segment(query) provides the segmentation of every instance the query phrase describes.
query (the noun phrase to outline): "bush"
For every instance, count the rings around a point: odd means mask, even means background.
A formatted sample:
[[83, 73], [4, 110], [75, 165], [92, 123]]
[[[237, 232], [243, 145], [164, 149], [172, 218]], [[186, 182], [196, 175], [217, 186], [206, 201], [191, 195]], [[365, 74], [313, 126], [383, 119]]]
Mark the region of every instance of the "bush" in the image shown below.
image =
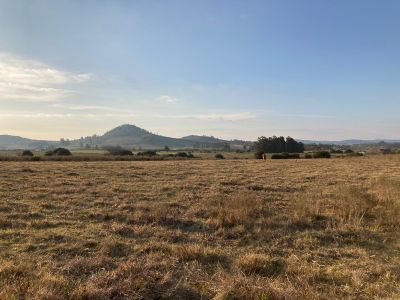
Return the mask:
[[154, 151], [148, 150], [149, 151], [139, 152], [138, 151], [137, 155], [142, 156], [155, 156], [158, 154]]
[[284, 152], [286, 153], [277, 154], [273, 154], [271, 157], [271, 159], [298, 159], [300, 158], [300, 154], [296, 153], [291, 154]]
[[62, 148], [57, 148], [53, 150], [50, 150], [46, 152], [45, 153], [46, 156], [51, 156], [55, 155], [60, 156], [70, 156], [72, 155], [70, 151], [68, 149]]
[[72, 155], [70, 151], [68, 149], [64, 148], [57, 148], [52, 152], [56, 155], [61, 156], [68, 156]]
[[124, 149], [122, 149], [119, 154], [120, 155], [124, 155], [122, 156], [127, 155], [133, 156], [131, 155], [133, 155], [132, 151]]
[[326, 151], [317, 151], [319, 152], [315, 152], [313, 155], [313, 158], [330, 158], [331, 156], [330, 152]]
[[188, 156], [189, 155], [185, 152], [179, 152], [174, 155], [177, 157], [187, 158]]
[[174, 155], [175, 157], [186, 158], [194, 158], [193, 154], [190, 151], [189, 153], [183, 152], [179, 152]]
[[333, 154], [343, 154], [344, 152], [342, 150], [336, 149], [332, 149], [329, 151]]
[[224, 156], [221, 154], [219, 153], [215, 155], [215, 158], [218, 159], [224, 159]]
[[125, 156], [129, 155], [131, 156], [134, 154], [129, 150], [124, 149], [120, 146], [105, 146], [103, 149], [107, 150], [111, 155], [120, 156]]
[[313, 158], [312, 154], [308, 153], [305, 154], [305, 159], [312, 159]]
[[264, 152], [260, 151], [258, 151], [254, 153], [254, 157], [257, 159], [262, 159], [262, 155], [263, 157]]
[[364, 156], [364, 154], [359, 152], [350, 152], [345, 156], [352, 157]]
[[22, 152], [22, 156], [30, 156], [31, 157], [35, 155], [29, 150], [25, 150]]

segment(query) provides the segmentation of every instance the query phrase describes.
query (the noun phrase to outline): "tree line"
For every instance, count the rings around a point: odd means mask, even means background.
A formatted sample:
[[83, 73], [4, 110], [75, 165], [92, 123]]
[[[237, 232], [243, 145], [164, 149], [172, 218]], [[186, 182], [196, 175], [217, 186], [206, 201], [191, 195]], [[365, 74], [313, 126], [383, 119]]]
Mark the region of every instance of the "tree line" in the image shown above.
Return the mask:
[[257, 153], [285, 153], [283, 152], [292, 153], [304, 153], [304, 144], [295, 140], [290, 137], [284, 138], [283, 136], [277, 137], [276, 136], [270, 137], [261, 136], [254, 144], [254, 148]]

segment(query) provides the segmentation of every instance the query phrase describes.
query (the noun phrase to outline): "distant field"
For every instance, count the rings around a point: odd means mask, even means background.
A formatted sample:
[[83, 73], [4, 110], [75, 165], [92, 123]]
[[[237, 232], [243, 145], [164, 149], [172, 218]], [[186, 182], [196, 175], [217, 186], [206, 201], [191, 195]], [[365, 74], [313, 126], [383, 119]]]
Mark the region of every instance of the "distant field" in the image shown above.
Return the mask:
[[[109, 155], [108, 151], [99, 149], [100, 150], [90, 149], [80, 149], [78, 150], [71, 150], [72, 157], [46, 157], [45, 154], [46, 151], [32, 151], [35, 157], [39, 157], [43, 160], [94, 160], [112, 160], [110, 159], [116, 160], [120, 159], [129, 160], [129, 159], [136, 160], [141, 158], [135, 155], [141, 151], [133, 151], [134, 157], [124, 156], [125, 157], [111, 156]], [[172, 150], [170, 151], [156, 151], [160, 159], [166, 158], [179, 152], [191, 153], [198, 159], [215, 159], [215, 154], [220, 153], [227, 159], [254, 159], [254, 153], [250, 152], [241, 153], [233, 152], [226, 152], [212, 151], [208, 152], [204, 151], [198, 151], [182, 150], [176, 151]], [[31, 160], [31, 157], [21, 157], [22, 150], [0, 150], [0, 160], [4, 159], [25, 160]], [[142, 157], [144, 160], [148, 159], [148, 157]], [[156, 160], [158, 157], [153, 157], [152, 159]]]
[[400, 156], [375, 156], [343, 159], [283, 160], [200, 160], [131, 162], [0, 162], [0, 299], [234, 299], [400, 299]]

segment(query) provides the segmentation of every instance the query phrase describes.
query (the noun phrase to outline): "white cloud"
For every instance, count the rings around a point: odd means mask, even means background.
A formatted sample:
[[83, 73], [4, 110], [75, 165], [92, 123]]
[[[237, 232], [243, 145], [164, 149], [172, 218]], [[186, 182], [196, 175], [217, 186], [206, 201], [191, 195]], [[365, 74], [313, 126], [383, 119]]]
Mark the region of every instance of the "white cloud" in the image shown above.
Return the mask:
[[75, 92], [62, 86], [67, 84], [80, 83], [87, 81], [91, 78], [91, 74], [76, 74], [59, 70], [39, 62], [20, 58], [10, 54], [4, 53], [0, 53], [0, 100], [10, 100], [30, 102], [48, 102], [55, 101], [61, 98], [65, 97]]
[[178, 98], [166, 95], [163, 95], [158, 97], [157, 96], [156, 100], [161, 102], [170, 103], [174, 103], [178, 101]]

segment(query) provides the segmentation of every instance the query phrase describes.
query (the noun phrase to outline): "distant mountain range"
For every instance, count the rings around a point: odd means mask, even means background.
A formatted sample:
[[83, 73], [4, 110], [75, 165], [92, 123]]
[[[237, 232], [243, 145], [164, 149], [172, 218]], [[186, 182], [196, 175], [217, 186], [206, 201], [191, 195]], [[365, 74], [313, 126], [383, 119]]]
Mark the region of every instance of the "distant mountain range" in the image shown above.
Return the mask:
[[297, 140], [304, 143], [305, 144], [315, 144], [336, 145], [351, 146], [354, 145], [370, 145], [382, 143], [392, 144], [395, 143], [400, 143], [400, 140], [388, 139], [378, 139], [370, 140], [352, 139], [348, 139], [350, 140], [332, 141], [323, 141], [303, 140]]
[[100, 136], [96, 135], [84, 137], [74, 140], [68, 140], [64, 139], [57, 141], [36, 140], [24, 138], [18, 136], [4, 135], [0, 135], [0, 149], [45, 149], [51, 147], [61, 146], [71, 148], [100, 148], [105, 146], [118, 145], [128, 148], [145, 149], [150, 149], [163, 148], [167, 146], [170, 148], [222, 148], [227, 146], [239, 149], [249, 145], [253, 142], [236, 140], [230, 141], [207, 136], [200, 136], [192, 135], [181, 138], [175, 138], [154, 134], [146, 130], [133, 125], [125, 124], [111, 130]]
[[17, 136], [7, 135], [0, 135], [0, 149], [6, 150], [9, 149], [44, 149], [48, 148], [52, 146], [56, 146], [60, 142], [54, 141], [37, 140], [25, 138]]
[[[44, 149], [61, 146], [71, 148], [99, 148], [110, 145], [119, 145], [126, 148], [147, 149], [151, 149], [162, 148], [166, 146], [170, 148], [217, 148], [219, 149], [227, 147], [239, 149], [252, 145], [252, 141], [230, 140], [230, 141], [208, 136], [191, 135], [180, 138], [175, 138], [154, 134], [146, 130], [133, 125], [125, 124], [111, 130], [100, 136], [96, 135], [84, 137], [74, 140], [63, 140], [58, 141], [42, 140], [35, 140], [17, 136], [5, 135], [0, 135], [0, 149]], [[400, 140], [355, 140], [331, 141], [322, 141], [298, 140], [306, 144], [321, 144], [344, 145], [369, 144], [377, 144], [381, 142], [390, 143], [400, 143]]]

